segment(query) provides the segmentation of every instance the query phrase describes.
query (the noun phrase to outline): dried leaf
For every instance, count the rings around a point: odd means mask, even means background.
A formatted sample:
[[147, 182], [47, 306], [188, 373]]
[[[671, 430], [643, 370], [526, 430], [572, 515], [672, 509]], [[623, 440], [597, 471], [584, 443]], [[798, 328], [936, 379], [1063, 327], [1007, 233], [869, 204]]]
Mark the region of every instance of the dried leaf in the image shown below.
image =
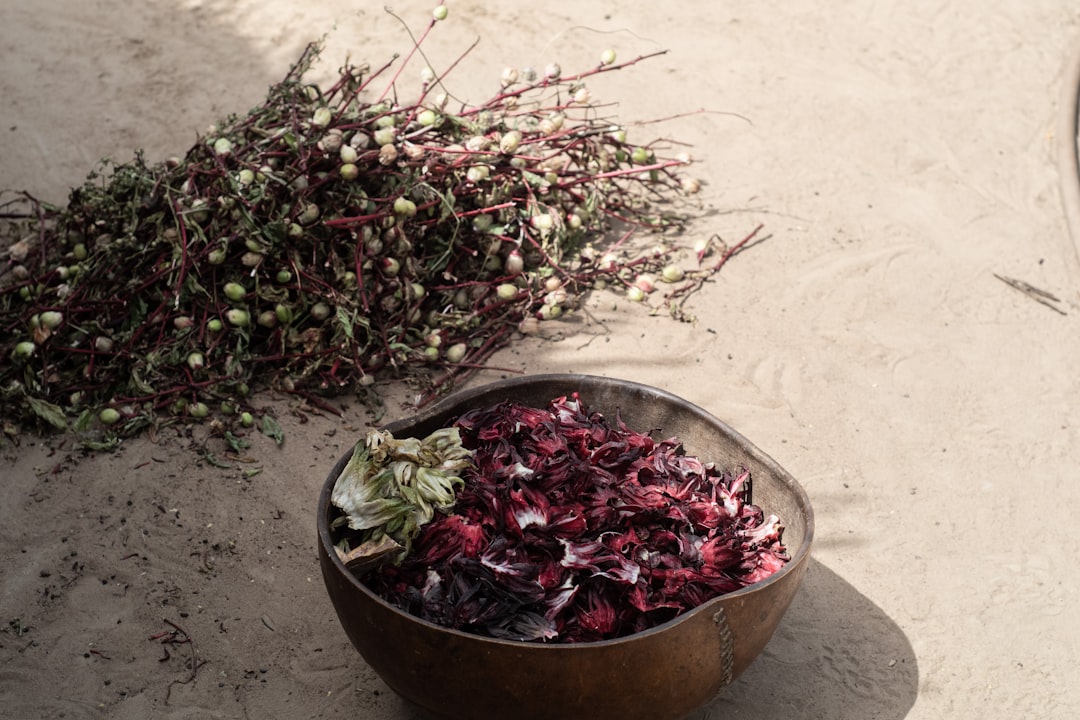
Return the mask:
[[212, 466], [224, 469], [232, 469], [233, 466], [227, 463], [221, 461], [212, 453], [208, 451], [202, 453], [202, 458]]
[[284, 436], [282, 428], [276, 420], [269, 415], [263, 415], [261, 430], [264, 435], [274, 440], [279, 447], [283, 445], [284, 441]]
[[63, 431], [68, 430], [68, 423], [63, 411], [60, 407], [47, 401], [27, 395], [27, 400], [34, 414], [57, 429]]
[[238, 454], [241, 454], [243, 450], [249, 449], [251, 446], [250, 442], [245, 439], [236, 436], [230, 431], [226, 431], [224, 436], [230, 448]]

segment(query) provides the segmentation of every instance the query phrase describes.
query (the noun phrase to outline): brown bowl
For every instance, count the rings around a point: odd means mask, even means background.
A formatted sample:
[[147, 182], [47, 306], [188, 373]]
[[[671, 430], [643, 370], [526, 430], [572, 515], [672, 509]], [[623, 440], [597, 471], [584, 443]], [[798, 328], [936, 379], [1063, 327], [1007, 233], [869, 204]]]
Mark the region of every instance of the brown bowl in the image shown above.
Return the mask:
[[569, 644], [539, 644], [481, 637], [435, 625], [404, 613], [369, 590], [344, 566], [334, 550], [329, 526], [335, 512], [330, 499], [333, 486], [353, 453], [346, 452], [330, 472], [319, 498], [317, 515], [319, 555], [324, 581], [341, 623], [354, 646], [387, 685], [429, 717], [468, 720], [511, 718], [515, 720], [586, 718], [593, 720], [676, 720], [687, 716], [710, 702], [762, 652], [803, 579], [813, 535], [813, 514], [807, 494], [784, 469], [735, 431], [700, 408], [662, 390], [628, 381], [574, 374], [554, 374], [517, 377], [457, 393], [413, 417], [386, 425], [396, 437], [425, 436], [467, 410], [510, 399], [542, 407], [554, 398], [578, 391], [588, 407], [613, 417], [617, 409], [634, 429], [660, 428], [663, 437], [679, 436], [689, 453], [722, 466], [746, 465], [752, 472], [753, 502], [782, 519], [790, 561], [768, 579], [712, 600], [650, 630], [614, 640]]

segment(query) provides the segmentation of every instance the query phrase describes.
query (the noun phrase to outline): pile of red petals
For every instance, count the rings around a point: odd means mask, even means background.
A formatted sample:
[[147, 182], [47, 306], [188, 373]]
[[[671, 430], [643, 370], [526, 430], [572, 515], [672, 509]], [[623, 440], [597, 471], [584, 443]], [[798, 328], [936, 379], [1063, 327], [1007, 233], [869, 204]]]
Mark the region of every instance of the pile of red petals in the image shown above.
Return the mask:
[[787, 562], [780, 521], [749, 502], [750, 471], [726, 472], [687, 454], [677, 438], [658, 441], [588, 409], [577, 395], [554, 399], [544, 410], [510, 402], [468, 412], [455, 420], [465, 446], [474, 452], [475, 468], [466, 471], [452, 514], [438, 516], [421, 530], [409, 555], [398, 565], [387, 565], [369, 574], [364, 581], [382, 597], [411, 614], [439, 625], [485, 636], [525, 641], [580, 642], [617, 638], [653, 627], [713, 598], [767, 578]]

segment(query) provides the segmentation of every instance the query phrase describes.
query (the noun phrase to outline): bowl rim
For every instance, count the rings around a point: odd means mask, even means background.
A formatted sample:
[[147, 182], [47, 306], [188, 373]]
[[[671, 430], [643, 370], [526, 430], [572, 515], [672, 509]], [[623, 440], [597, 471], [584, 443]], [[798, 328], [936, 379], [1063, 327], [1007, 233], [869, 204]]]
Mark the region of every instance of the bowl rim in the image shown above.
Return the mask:
[[608, 647], [641, 640], [704, 613], [712, 612], [716, 606], [747, 596], [778, 582], [801, 566], [810, 552], [814, 537], [814, 512], [808, 495], [800, 483], [780, 465], [737, 431], [699, 406], [661, 388], [619, 378], [577, 373], [546, 373], [511, 377], [456, 391], [414, 415], [385, 424], [379, 427], [392, 432], [394, 428], [423, 422], [443, 413], [449, 408], [496, 390], [508, 389], [545, 382], [617, 382], [633, 389], [683, 405], [709, 422], [723, 427], [730, 437], [749, 451], [758, 465], [764, 465], [792, 490], [798, 504], [804, 509], [806, 529], [802, 541], [782, 568], [763, 580], [713, 598], [669, 620], [648, 629], [617, 638], [569, 643], [552, 642], [544, 643], [490, 637], [446, 627], [410, 614], [384, 599], [365, 585], [343, 563], [334, 548], [327, 518], [334, 484], [353, 454], [352, 447], [336, 462], [322, 486], [317, 507], [317, 525], [321, 552], [348, 583], [382, 607], [423, 626], [470, 641], [479, 641], [515, 648], [528, 648], [550, 652], [589, 647]]

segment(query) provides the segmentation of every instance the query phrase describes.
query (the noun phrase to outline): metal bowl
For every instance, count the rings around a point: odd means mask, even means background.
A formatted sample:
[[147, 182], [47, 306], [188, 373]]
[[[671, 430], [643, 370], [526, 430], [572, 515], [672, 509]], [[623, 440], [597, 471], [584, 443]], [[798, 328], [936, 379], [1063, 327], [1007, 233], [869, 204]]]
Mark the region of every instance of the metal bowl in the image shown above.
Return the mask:
[[438, 626], [406, 614], [369, 590], [344, 566], [334, 550], [329, 526], [335, 512], [330, 499], [334, 483], [352, 455], [350, 449], [331, 470], [320, 495], [317, 513], [319, 557], [325, 584], [341, 623], [354, 646], [385, 683], [427, 717], [466, 720], [513, 718], [520, 720], [583, 718], [594, 720], [678, 720], [708, 704], [761, 653], [785, 613], [804, 576], [813, 535], [813, 514], [807, 494], [785, 470], [734, 430], [699, 407], [662, 390], [628, 381], [574, 374], [553, 374], [517, 377], [457, 393], [413, 417], [385, 426], [398, 437], [425, 436], [467, 410], [510, 399], [540, 407], [557, 397], [578, 392], [589, 407], [613, 417], [616, 410], [636, 429], [659, 428], [664, 437], [679, 436], [689, 453], [724, 466], [744, 465], [752, 469], [753, 503], [780, 517], [785, 526], [783, 539], [792, 559], [779, 571], [763, 581], [712, 600], [652, 629], [614, 640], [569, 644], [538, 644], [481, 637]]

